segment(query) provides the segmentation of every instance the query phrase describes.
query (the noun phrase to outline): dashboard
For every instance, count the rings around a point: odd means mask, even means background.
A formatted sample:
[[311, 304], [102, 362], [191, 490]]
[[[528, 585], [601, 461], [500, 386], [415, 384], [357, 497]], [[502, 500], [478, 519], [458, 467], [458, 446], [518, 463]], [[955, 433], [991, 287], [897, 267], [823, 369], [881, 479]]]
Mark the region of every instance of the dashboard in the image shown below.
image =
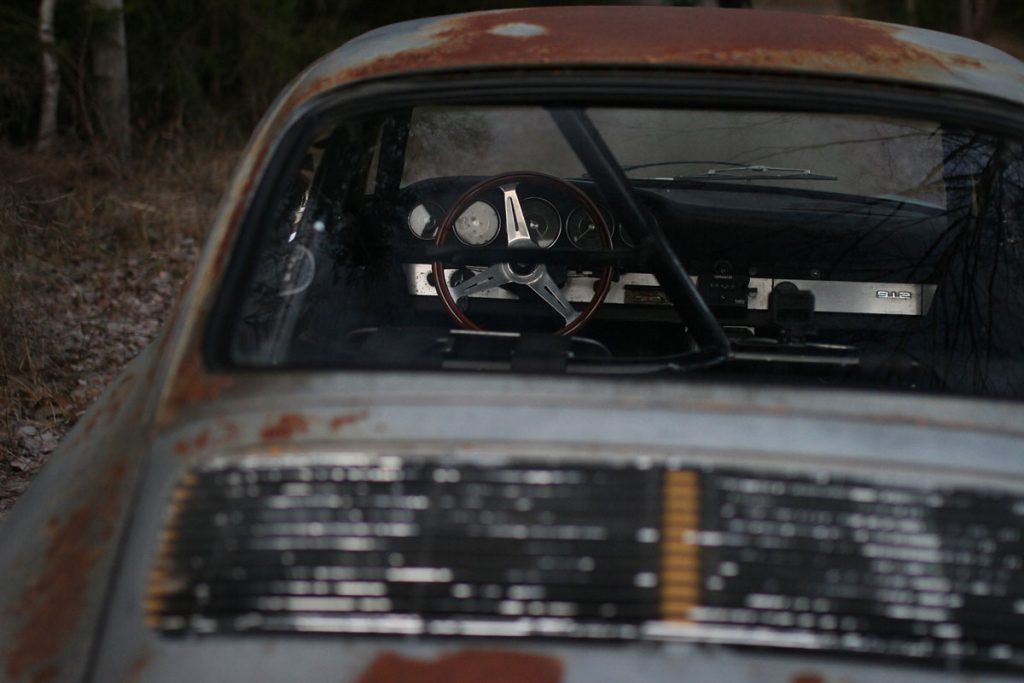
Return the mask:
[[[747, 319], [759, 312], [766, 314], [771, 310], [771, 295], [780, 285], [811, 293], [815, 313], [922, 317], [929, 312], [937, 285], [889, 276], [872, 278], [871, 263], [865, 260], [861, 272], [842, 272], [829, 248], [846, 249], [844, 241], [876, 220], [875, 214], [864, 211], [861, 220], [839, 230], [823, 221], [819, 212], [812, 219], [820, 234], [810, 240], [805, 205], [791, 199], [791, 205], [804, 213], [791, 213], [785, 238], [766, 240], [752, 229], [756, 209], [739, 202], [709, 211], [698, 201], [679, 202], [680, 194], [657, 188], [639, 194], [669, 237], [680, 245], [687, 268], [700, 293], [720, 318]], [[517, 189], [525, 221], [535, 248], [577, 250], [602, 249], [595, 222], [573, 198], [542, 183], [523, 183]], [[444, 212], [479, 178], [430, 179], [405, 188], [400, 201], [401, 227], [396, 230], [410, 247], [434, 242]], [[448, 244], [459, 244], [470, 248], [507, 246], [502, 196], [496, 190], [475, 200], [454, 219]], [[601, 306], [636, 307], [637, 315], [672, 304], [649, 267], [629, 271], [618, 268]], [[592, 300], [599, 277], [593, 269], [572, 267], [560, 280], [563, 294], [571, 304], [586, 304]], [[631, 249], [638, 242], [597, 196], [592, 182], [576, 180], [572, 183], [588, 195], [606, 219], [615, 249]], [[409, 293], [418, 297], [437, 297], [430, 261], [414, 259], [403, 264]], [[496, 287], [471, 294], [476, 300], [510, 301], [524, 298], [511, 287]], [[896, 221], [911, 226], [901, 234], [900, 250], [920, 232], [934, 228], [929, 221]], [[459, 268], [444, 268], [445, 277], [452, 283], [460, 277]], [[793, 233], [815, 248], [794, 249]], [[461, 269], [464, 277], [484, 270], [482, 266]], [[803, 251], [807, 260], [791, 262]]]

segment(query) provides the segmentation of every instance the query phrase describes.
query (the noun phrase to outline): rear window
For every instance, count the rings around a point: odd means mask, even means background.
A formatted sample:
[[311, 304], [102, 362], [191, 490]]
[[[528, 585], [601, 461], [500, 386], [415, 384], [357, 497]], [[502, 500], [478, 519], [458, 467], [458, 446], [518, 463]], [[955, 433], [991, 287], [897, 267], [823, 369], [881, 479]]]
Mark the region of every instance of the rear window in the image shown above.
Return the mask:
[[[236, 366], [409, 369], [602, 374], [708, 375], [729, 379], [1022, 398], [1024, 394], [1022, 173], [1020, 141], [936, 121], [890, 117], [778, 111], [728, 111], [644, 108], [426, 105], [346, 119], [323, 128], [298, 168], [279, 181], [274, 211], [260, 218], [255, 253], [246, 254], [245, 283], [234, 299], [227, 360]], [[594, 140], [609, 150], [640, 213], [634, 213], [584, 150]], [[729, 341], [729, 355], [709, 363], [693, 362], [711, 325]], [[695, 318], [681, 300], [690, 286], [663, 265], [675, 257], [712, 316]], [[568, 132], [576, 121], [595, 138], [583, 145]]]

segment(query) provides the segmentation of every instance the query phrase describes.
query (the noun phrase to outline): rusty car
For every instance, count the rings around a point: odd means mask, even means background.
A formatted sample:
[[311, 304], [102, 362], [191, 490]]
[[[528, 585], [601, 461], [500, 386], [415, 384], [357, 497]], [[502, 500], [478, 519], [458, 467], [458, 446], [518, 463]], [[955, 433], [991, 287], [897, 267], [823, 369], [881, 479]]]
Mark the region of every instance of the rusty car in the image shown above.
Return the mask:
[[724, 9], [637, 6], [498, 10], [418, 20], [377, 29], [340, 46], [297, 77], [270, 107], [241, 158], [187, 291], [157, 341], [132, 362], [75, 426], [0, 528], [0, 678], [6, 681], [338, 680], [343, 681], [726, 681], [767, 683], [1020, 680], [1024, 657], [1024, 64], [993, 48], [952, 35], [858, 19]]

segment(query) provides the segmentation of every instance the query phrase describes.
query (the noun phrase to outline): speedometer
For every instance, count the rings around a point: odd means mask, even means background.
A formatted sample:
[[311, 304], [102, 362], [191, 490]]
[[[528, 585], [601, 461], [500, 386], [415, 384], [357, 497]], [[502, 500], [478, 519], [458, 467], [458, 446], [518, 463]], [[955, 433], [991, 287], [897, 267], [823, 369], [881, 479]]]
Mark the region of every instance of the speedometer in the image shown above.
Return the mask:
[[498, 214], [490, 204], [482, 201], [476, 201], [465, 210], [456, 220], [454, 228], [457, 237], [467, 245], [478, 246], [488, 244], [497, 236], [500, 225]]

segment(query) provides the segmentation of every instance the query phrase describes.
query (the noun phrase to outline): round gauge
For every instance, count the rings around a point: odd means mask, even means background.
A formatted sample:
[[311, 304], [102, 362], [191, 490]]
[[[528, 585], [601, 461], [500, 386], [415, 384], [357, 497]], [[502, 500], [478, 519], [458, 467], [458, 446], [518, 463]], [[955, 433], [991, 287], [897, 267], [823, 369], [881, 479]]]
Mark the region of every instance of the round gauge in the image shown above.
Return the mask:
[[600, 235], [598, 226], [582, 208], [578, 207], [570, 214], [566, 227], [568, 236], [573, 245], [582, 249], [599, 249], [604, 246]]
[[429, 203], [422, 203], [415, 206], [409, 213], [407, 219], [407, 223], [410, 230], [416, 237], [426, 240], [433, 240], [435, 236], [439, 220], [442, 214], [440, 210], [436, 205]]
[[539, 247], [546, 248], [551, 246], [558, 238], [561, 232], [561, 218], [554, 206], [546, 200], [536, 197], [524, 199], [521, 204], [530, 237]]
[[629, 231], [624, 228], [621, 223], [616, 224], [616, 228], [621, 239], [628, 247], [635, 247], [635, 242], [632, 237], [629, 233]]
[[474, 246], [480, 246], [489, 243], [497, 236], [500, 225], [498, 214], [490, 204], [482, 201], [476, 201], [465, 210], [456, 220], [454, 228], [457, 237], [466, 244]]

